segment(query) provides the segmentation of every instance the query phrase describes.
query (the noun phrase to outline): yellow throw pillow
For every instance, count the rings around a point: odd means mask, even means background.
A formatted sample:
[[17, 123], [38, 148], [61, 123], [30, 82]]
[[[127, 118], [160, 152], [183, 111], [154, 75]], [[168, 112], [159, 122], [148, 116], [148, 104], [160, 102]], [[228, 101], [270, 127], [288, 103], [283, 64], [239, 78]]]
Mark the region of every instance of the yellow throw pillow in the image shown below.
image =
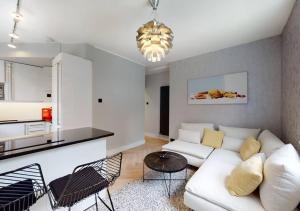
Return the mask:
[[220, 148], [222, 144], [224, 136], [224, 132], [220, 131], [210, 130], [212, 129], [205, 128], [204, 130], [204, 134], [202, 144], [208, 146], [215, 148]]
[[234, 168], [230, 175], [229, 177], [228, 175], [226, 182], [226, 186], [230, 194], [236, 196], [246, 196], [250, 194], [255, 191], [258, 186], [260, 185], [263, 180], [263, 172], [264, 154], [260, 153], [253, 156], [247, 160], [242, 162], [238, 166]]
[[253, 155], [259, 152], [261, 145], [259, 141], [258, 141], [253, 137], [248, 137], [243, 143], [240, 149], [240, 153], [242, 160], [246, 160], [252, 156]]

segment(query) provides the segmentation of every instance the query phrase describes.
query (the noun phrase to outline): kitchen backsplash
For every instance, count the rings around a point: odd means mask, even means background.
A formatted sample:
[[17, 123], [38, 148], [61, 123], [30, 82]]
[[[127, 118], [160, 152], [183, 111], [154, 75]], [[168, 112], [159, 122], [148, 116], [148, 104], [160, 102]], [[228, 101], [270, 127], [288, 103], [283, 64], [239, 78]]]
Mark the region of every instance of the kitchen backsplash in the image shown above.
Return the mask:
[[37, 119], [41, 119], [42, 117], [42, 108], [47, 107], [51, 107], [51, 103], [10, 103], [4, 102], [6, 103], [0, 103], [0, 120], [18, 120]]

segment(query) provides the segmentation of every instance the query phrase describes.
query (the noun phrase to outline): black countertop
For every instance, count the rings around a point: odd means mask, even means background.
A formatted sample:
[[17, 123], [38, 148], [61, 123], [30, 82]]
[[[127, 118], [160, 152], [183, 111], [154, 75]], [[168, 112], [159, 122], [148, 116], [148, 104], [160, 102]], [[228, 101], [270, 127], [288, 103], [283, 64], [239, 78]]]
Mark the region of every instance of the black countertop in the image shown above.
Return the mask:
[[3, 124], [13, 124], [24, 123], [39, 122], [46, 122], [43, 120], [39, 120], [34, 119], [30, 120], [0, 120], [0, 125]]
[[75, 129], [67, 130], [58, 130], [57, 132], [53, 132], [46, 135], [37, 136], [33, 137], [26, 137], [18, 139], [14, 139], [0, 142], [0, 160], [11, 158], [33, 153], [47, 150], [65, 146], [76, 144], [93, 140], [106, 137], [113, 136], [115, 133], [93, 128], [88, 127], [84, 128]]

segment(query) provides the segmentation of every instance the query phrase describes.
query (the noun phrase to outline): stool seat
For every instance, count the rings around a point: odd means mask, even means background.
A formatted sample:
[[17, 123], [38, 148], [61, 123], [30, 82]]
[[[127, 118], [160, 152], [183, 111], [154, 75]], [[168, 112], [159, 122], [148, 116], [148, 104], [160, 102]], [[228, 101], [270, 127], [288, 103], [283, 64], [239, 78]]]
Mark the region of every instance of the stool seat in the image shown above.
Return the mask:
[[49, 183], [49, 187], [56, 201], [60, 202], [58, 205], [62, 207], [71, 206], [77, 202], [91, 195], [99, 192], [105, 188], [109, 186], [109, 182], [103, 177], [92, 167], [88, 167], [71, 174], [67, 175], [54, 180]]
[[[26, 179], [28, 180], [21, 181], [16, 183], [0, 189], [0, 199], [1, 197], [0, 204], [0, 211], [7, 211], [14, 210], [12, 211], [26, 210], [37, 201], [36, 197], [34, 193], [33, 184], [31, 179]], [[13, 203], [13, 202], [17, 202], [18, 203]], [[6, 208], [1, 208], [1, 207], [5, 207]]]
[[42, 172], [41, 168], [39, 164], [35, 163], [35, 164], [28, 165], [12, 171], [6, 172], [0, 174], [0, 211], [22, 211], [27, 210], [39, 200], [47, 191]]

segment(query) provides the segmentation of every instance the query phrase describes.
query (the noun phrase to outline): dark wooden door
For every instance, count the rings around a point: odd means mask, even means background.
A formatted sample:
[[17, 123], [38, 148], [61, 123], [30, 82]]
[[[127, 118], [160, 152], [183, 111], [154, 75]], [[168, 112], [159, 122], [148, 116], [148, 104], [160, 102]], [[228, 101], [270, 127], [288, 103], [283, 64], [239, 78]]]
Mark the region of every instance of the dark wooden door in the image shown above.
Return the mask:
[[164, 135], [169, 136], [169, 86], [162, 86], [160, 89], [160, 134]]

